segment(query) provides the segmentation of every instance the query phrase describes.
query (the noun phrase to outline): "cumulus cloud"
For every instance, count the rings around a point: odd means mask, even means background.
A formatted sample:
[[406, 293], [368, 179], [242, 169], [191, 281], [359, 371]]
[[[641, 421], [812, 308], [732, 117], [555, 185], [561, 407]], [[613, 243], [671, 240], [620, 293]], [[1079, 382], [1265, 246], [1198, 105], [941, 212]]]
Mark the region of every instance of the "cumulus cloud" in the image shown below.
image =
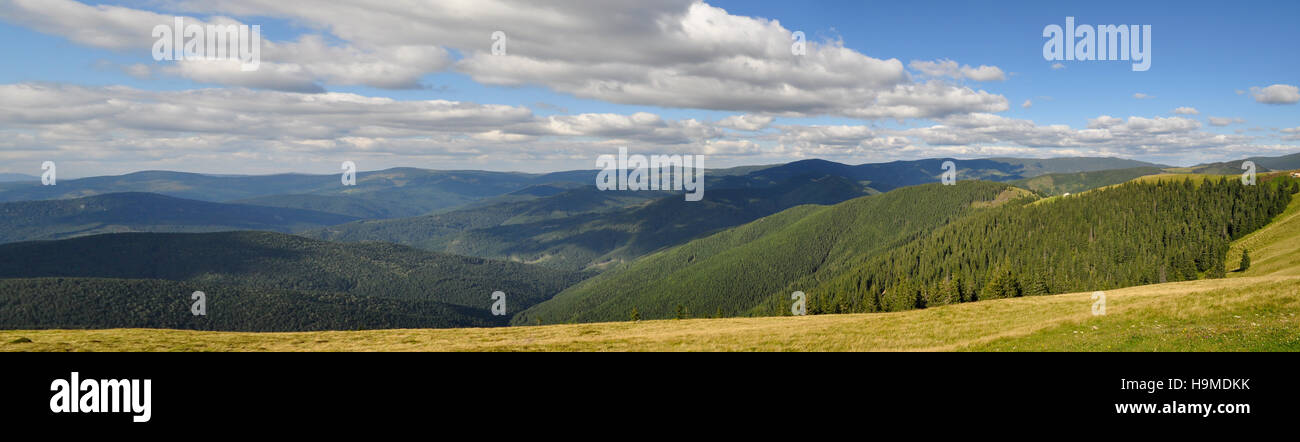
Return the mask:
[[[565, 94], [615, 103], [732, 111], [791, 116], [827, 115], [871, 119], [927, 118], [967, 112], [1000, 112], [1010, 107], [1003, 96], [935, 80], [913, 82], [900, 60], [875, 58], [848, 48], [838, 41], [808, 41], [805, 55], [791, 54], [791, 30], [772, 20], [736, 15], [696, 0], [602, 2], [599, 8], [572, 1], [501, 0], [486, 2], [446, 2], [418, 6], [400, 2], [273, 0], [235, 0], [227, 2], [165, 1], [163, 9], [210, 17], [211, 22], [240, 23], [226, 17], [267, 17], [285, 19], [311, 31], [293, 41], [264, 41], [262, 67], [253, 73], [235, 70], [230, 63], [176, 62], [163, 72], [209, 83], [300, 92], [320, 92], [332, 85], [364, 85], [385, 88], [415, 88], [423, 75], [449, 69], [462, 72], [481, 84], [508, 86], [539, 85]], [[148, 32], [154, 25], [171, 23], [170, 16], [118, 6], [90, 6], [69, 0], [9, 0], [13, 4], [2, 13], [3, 19], [90, 46], [146, 53], [153, 41]], [[1005, 79], [1000, 68], [958, 66], [951, 77], [983, 81]], [[491, 35], [498, 30], [506, 34], [506, 54], [493, 55]], [[453, 50], [463, 57], [454, 63], [448, 53]]]
[[[198, 164], [218, 170], [271, 171], [346, 158], [372, 164], [396, 160], [394, 165], [444, 167], [450, 163], [464, 167], [501, 169], [517, 163], [521, 167], [584, 168], [595, 154], [611, 152], [619, 146], [648, 152], [705, 154], [731, 158], [748, 158], [747, 164], [816, 157], [852, 162], [957, 155], [1084, 156], [1119, 156], [1151, 159], [1192, 157], [1215, 162], [1239, 153], [1255, 154], [1296, 148], [1291, 145], [1259, 145], [1255, 136], [1213, 134], [1202, 131], [1199, 121], [1183, 117], [1097, 116], [1078, 129], [1062, 124], [1048, 125], [986, 113], [951, 115], [924, 127], [893, 128], [864, 125], [774, 125], [772, 116], [747, 114], [730, 116], [716, 122], [667, 118], [651, 113], [591, 113], [539, 116], [526, 107], [441, 100], [399, 100], [346, 93], [298, 93], [238, 88], [171, 91], [148, 91], [120, 86], [94, 87], [29, 83], [0, 86], [0, 155], [10, 162], [73, 158], [95, 164], [122, 163], [127, 170]], [[1278, 131], [1285, 139], [1300, 137], [1300, 127]]]
[[0, 86], [0, 138], [11, 144], [0, 144], [4, 158], [67, 158], [128, 161], [138, 165], [169, 161], [207, 162], [212, 156], [264, 160], [289, 158], [310, 162], [340, 156], [401, 157], [406, 163], [424, 158], [452, 158], [485, 162], [542, 158], [587, 158], [591, 152], [606, 152], [612, 144], [669, 152], [698, 152], [704, 149], [719, 152], [753, 152], [754, 146], [725, 139], [722, 128], [692, 119], [668, 120], [651, 113], [537, 116], [526, 107], [439, 100], [399, 100], [346, 93], [297, 93], [236, 88], [177, 91], [148, 91], [119, 86], [95, 87], [29, 83]]
[[1181, 115], [1198, 115], [1199, 111], [1192, 107], [1178, 107], [1173, 110], [1173, 113]]
[[739, 130], [748, 131], [757, 131], [765, 128], [774, 120], [773, 116], [745, 114], [743, 115], [735, 115], [724, 118], [717, 123], [718, 126]]
[[1031, 99], [1026, 99], [1022, 104], [1022, 108], [1031, 108], [1033, 104]]
[[1217, 117], [1212, 116], [1207, 118], [1210, 125], [1218, 127], [1227, 126], [1233, 124], [1240, 124], [1245, 123], [1245, 120], [1241, 118]]
[[1001, 69], [995, 66], [982, 65], [974, 68], [968, 65], [960, 65], [955, 61], [948, 59], [930, 61], [914, 60], [908, 65], [913, 69], [918, 71], [925, 75], [933, 77], [948, 77], [956, 79], [968, 79], [976, 81], [1005, 81], [1005, 75]]
[[[419, 88], [419, 78], [426, 73], [448, 68], [452, 60], [444, 48], [426, 44], [327, 44], [323, 35], [306, 34], [295, 41], [261, 40], [261, 64], [256, 71], [244, 71], [238, 62], [227, 60], [192, 60], [170, 61], [155, 70], [205, 83], [301, 92], [324, 92], [324, 85], [364, 85], [390, 89]], [[92, 6], [70, 0], [5, 0], [5, 8], [0, 8], [0, 18], [44, 33], [62, 36], [79, 44], [145, 56], [151, 53], [156, 38], [151, 35], [157, 25], [173, 26], [174, 16], [117, 6], [102, 5]], [[206, 20], [191, 16], [182, 16], [184, 25], [252, 25], [228, 17], [217, 15]], [[137, 75], [146, 72], [135, 66], [130, 74]]]
[[1300, 101], [1300, 90], [1297, 86], [1281, 84], [1275, 84], [1264, 88], [1256, 87], [1252, 87], [1249, 92], [1257, 102], [1267, 104], [1295, 104]]
[[931, 126], [903, 129], [880, 129], [860, 125], [840, 126], [780, 126], [781, 133], [775, 137], [781, 150], [795, 157], [810, 156], [869, 158], [880, 160], [943, 156], [1012, 155], [1034, 157], [1059, 156], [1112, 156], [1172, 161], [1191, 157], [1203, 161], [1223, 161], [1235, 155], [1295, 150], [1296, 146], [1255, 144], [1254, 137], [1203, 132], [1198, 121], [1182, 117], [1132, 117], [1122, 118], [1103, 115], [1089, 120], [1084, 128], [1078, 129], [1062, 124], [1040, 125], [1031, 121], [984, 113], [947, 116]]

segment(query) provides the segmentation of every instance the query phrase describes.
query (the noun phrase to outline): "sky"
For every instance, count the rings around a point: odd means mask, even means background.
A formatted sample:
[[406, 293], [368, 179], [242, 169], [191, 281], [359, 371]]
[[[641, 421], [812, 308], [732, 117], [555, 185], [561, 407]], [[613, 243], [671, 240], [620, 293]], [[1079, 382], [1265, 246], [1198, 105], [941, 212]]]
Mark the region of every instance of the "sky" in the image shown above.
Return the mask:
[[[1300, 2], [1173, 2], [977, 2], [574, 0], [317, 1], [283, 0], [77, 2], [72, 0], [0, 0], [0, 105], [0, 172], [40, 175], [43, 161], [54, 161], [64, 178], [160, 169], [222, 174], [337, 173], [342, 161], [353, 161], [361, 171], [405, 167], [539, 172], [595, 168], [595, 159], [625, 146], [633, 153], [703, 155], [708, 168], [819, 158], [851, 164], [926, 158], [1113, 156], [1179, 166], [1300, 151], [1300, 58], [1295, 56]], [[243, 70], [238, 60], [158, 60], [155, 26], [171, 27], [177, 17], [191, 25], [257, 25], [261, 33], [257, 70]], [[1077, 25], [1150, 25], [1149, 69], [1134, 71], [1135, 60], [1049, 60], [1043, 55], [1048, 25], [1066, 27], [1067, 16]]]

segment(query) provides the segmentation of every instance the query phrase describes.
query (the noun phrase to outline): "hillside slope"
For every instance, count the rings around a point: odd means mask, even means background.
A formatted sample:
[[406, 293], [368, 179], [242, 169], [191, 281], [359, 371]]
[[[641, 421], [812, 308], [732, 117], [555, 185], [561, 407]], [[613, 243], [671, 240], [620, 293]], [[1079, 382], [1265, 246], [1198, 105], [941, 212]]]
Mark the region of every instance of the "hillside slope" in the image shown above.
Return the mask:
[[1003, 184], [967, 180], [953, 187], [934, 184], [911, 187], [873, 196], [863, 197], [831, 206], [801, 206], [655, 254], [589, 279], [516, 316], [515, 324], [606, 321], [627, 319], [634, 308], [643, 319], [672, 318], [678, 305], [694, 316], [742, 314], [756, 306], [762, 299], [777, 293], [789, 293], [789, 288], [809, 285], [842, 271], [845, 263], [881, 252], [971, 212], [977, 202], [994, 200], [1009, 187]]
[[[332, 292], [257, 288], [147, 279], [67, 278], [32, 278], [28, 279], [0, 279], [0, 328], [40, 329], [57, 328], [110, 328], [131, 327], [229, 331], [294, 331], [456, 327], [481, 327], [501, 324], [488, 310], [448, 304], [426, 299], [399, 299]], [[194, 315], [191, 310], [196, 290], [205, 293], [205, 316]]]
[[554, 194], [519, 200], [512, 198], [495, 197], [491, 200], [503, 200], [496, 204], [484, 205], [473, 203], [461, 209], [419, 216], [394, 219], [366, 220], [299, 232], [305, 236], [327, 240], [348, 242], [371, 241], [382, 241], [408, 245], [429, 250], [444, 250], [456, 235], [470, 230], [556, 219], [633, 206], [666, 196], [664, 192], [600, 191], [593, 186], [586, 186]]
[[1141, 167], [1135, 168], [1073, 173], [1053, 173], [1009, 182], [1013, 185], [1031, 190], [1046, 196], [1062, 195], [1068, 193], [1076, 193], [1097, 188], [1123, 183], [1138, 177], [1163, 173], [1162, 169], [1153, 167]]
[[[1251, 187], [1229, 179], [1209, 179], [1201, 181], [1135, 182], [1040, 204], [1012, 205], [966, 217], [916, 241], [861, 262], [823, 285], [808, 288], [810, 312], [894, 311], [960, 302], [1089, 290], [1102, 290], [1153, 283], [1220, 277], [1230, 242], [1262, 227], [1285, 210], [1298, 186], [1290, 180], [1278, 180]], [[779, 314], [789, 301], [772, 298], [766, 311]]]
[[559, 269], [574, 270], [602, 268], [632, 259], [802, 204], [833, 204], [866, 194], [862, 186], [837, 176], [818, 176], [806, 175], [793, 178], [775, 186], [759, 188], [731, 188], [706, 191], [701, 201], [686, 201], [679, 195], [661, 198], [629, 209], [588, 214], [469, 230], [455, 236], [448, 241], [445, 251], [449, 253], [535, 263]]
[[[489, 297], [495, 290], [507, 293], [507, 313], [511, 314], [546, 299], [586, 276], [531, 265], [444, 254], [384, 243], [340, 244], [269, 232], [224, 232], [196, 234], [131, 233], [98, 235], [64, 240], [27, 242], [0, 245], [0, 278], [101, 278], [181, 281], [219, 293], [227, 287], [267, 290], [308, 291], [416, 301], [430, 301], [487, 312], [494, 301]], [[493, 318], [494, 323], [502, 326], [510, 316]], [[0, 298], [30, 294], [2, 292]]]

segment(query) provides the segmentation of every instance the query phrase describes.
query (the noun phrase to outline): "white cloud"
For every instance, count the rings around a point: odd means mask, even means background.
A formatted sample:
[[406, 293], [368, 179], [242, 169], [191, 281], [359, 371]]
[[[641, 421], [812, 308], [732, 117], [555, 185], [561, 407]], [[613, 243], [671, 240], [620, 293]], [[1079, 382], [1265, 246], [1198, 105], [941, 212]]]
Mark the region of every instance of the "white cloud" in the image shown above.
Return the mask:
[[930, 77], [948, 77], [956, 79], [968, 79], [976, 81], [1004, 81], [1006, 77], [1003, 71], [995, 66], [982, 65], [976, 68], [966, 65], [960, 65], [955, 61], [947, 59], [931, 61], [913, 60], [908, 66]]
[[[667, 119], [652, 113], [615, 114], [608, 113], [538, 116], [525, 107], [438, 100], [399, 100], [345, 93], [310, 94], [234, 88], [179, 91], [145, 91], [121, 86], [89, 87], [48, 84], [0, 85], [0, 157], [6, 164], [37, 163], [46, 159], [80, 161], [110, 170], [114, 163], [127, 170], [146, 168], [192, 169], [195, 164], [213, 171], [281, 171], [318, 163], [335, 169], [339, 158], [390, 165], [503, 169], [514, 163], [520, 168], [586, 168], [594, 156], [623, 146], [647, 152], [700, 153], [733, 159], [746, 158], [746, 164], [816, 157], [852, 162], [957, 155], [1080, 156], [1109, 155], [1157, 160], [1189, 158], [1218, 161], [1237, 155], [1296, 150], [1296, 146], [1257, 144], [1263, 136], [1226, 135], [1203, 132], [1198, 121], [1183, 117], [1097, 116], [1080, 129], [1061, 124], [1047, 125], [985, 113], [950, 115], [922, 128], [883, 128], [864, 125], [772, 125], [773, 117], [761, 115], [733, 115], [715, 123], [686, 119]], [[1278, 131], [1282, 137], [1300, 137], [1300, 127]]]
[[1132, 95], [1136, 99], [1149, 99], [1154, 98], [1156, 97], [1143, 93], [1139, 92]]
[[742, 115], [735, 115], [729, 116], [721, 120], [716, 124], [719, 126], [738, 130], [749, 131], [757, 131], [765, 128], [775, 119], [771, 116], [747, 114]]
[[[320, 92], [333, 85], [364, 85], [382, 88], [417, 88], [423, 75], [450, 69], [469, 75], [477, 83], [505, 86], [538, 85], [578, 97], [625, 104], [719, 110], [790, 116], [826, 115], [872, 119], [928, 118], [966, 112], [999, 112], [1009, 108], [1003, 96], [939, 81], [913, 82], [900, 60], [875, 58], [845, 47], [838, 41], [808, 41], [806, 55], [791, 55], [791, 32], [776, 21], [728, 14], [725, 10], [693, 0], [603, 2], [598, 9], [582, 2], [522, 0], [439, 2], [435, 7], [395, 2], [272, 0], [234, 0], [226, 2], [163, 1], [163, 8], [238, 24], [225, 16], [282, 18], [309, 31], [292, 42], [264, 39], [262, 65], [256, 72], [241, 72], [227, 63], [177, 62], [161, 71], [207, 83], [301, 92]], [[154, 40], [148, 34], [154, 25], [171, 23], [171, 16], [116, 6], [89, 6], [69, 0], [14, 0], [1, 17], [12, 22], [87, 45], [147, 54]], [[1005, 79], [1001, 69], [991, 66], [957, 68], [961, 78], [983, 81]], [[506, 33], [506, 55], [491, 55], [492, 32]], [[464, 58], [452, 63], [448, 50], [458, 51]]]
[[1210, 125], [1219, 127], [1226, 126], [1233, 124], [1240, 124], [1245, 123], [1245, 120], [1241, 118], [1215, 117], [1212, 116], [1207, 118]]
[[1031, 108], [1033, 104], [1031, 100], [1030, 99], [1026, 99], [1022, 104], [1022, 108]]
[[1190, 107], [1178, 107], [1173, 110], [1173, 113], [1181, 115], [1197, 115], [1200, 113], [1197, 109]]
[[667, 151], [697, 152], [707, 147], [716, 151], [741, 151], [737, 140], [726, 140], [722, 128], [692, 119], [667, 120], [651, 113], [536, 116], [526, 107], [437, 100], [406, 101], [344, 93], [309, 94], [232, 88], [179, 91], [146, 91], [121, 86], [91, 87], [45, 84], [0, 85], [0, 138], [16, 144], [0, 147], [0, 159], [66, 158], [131, 161], [136, 169], [163, 161], [186, 161], [206, 165], [215, 154], [233, 162], [236, 158], [275, 159], [294, 158], [291, 163], [319, 161], [345, 156], [399, 157], [406, 162], [427, 158], [465, 158], [483, 161], [525, 161], [534, 158], [586, 157], [588, 152], [607, 150], [610, 143]]
[[1300, 90], [1297, 86], [1281, 84], [1275, 84], [1264, 88], [1252, 87], [1250, 91], [1255, 100], [1260, 103], [1269, 104], [1294, 104], [1300, 101]]
[[[323, 36], [307, 34], [292, 42], [279, 42], [263, 38], [260, 67], [255, 71], [243, 71], [238, 62], [197, 60], [167, 62], [156, 70], [205, 83], [301, 92], [324, 92], [322, 84], [339, 85], [366, 85], [380, 88], [399, 89], [420, 87], [419, 78], [427, 73], [444, 69], [452, 64], [447, 50], [437, 46], [417, 43], [356, 46], [352, 44], [329, 45]], [[8, 7], [0, 8], [0, 18], [44, 33], [62, 36], [78, 44], [148, 56], [155, 41], [151, 31], [157, 25], [173, 25], [174, 16], [116, 6], [91, 6], [69, 0], [7, 0]], [[208, 24], [231, 25], [251, 24], [218, 15], [206, 20], [184, 15], [184, 23], [203, 26]], [[131, 75], [143, 73], [137, 69]]]
[[1065, 65], [1061, 63], [1055, 63], [1050, 66], [1051, 69], [1055, 70], [1064, 69]]

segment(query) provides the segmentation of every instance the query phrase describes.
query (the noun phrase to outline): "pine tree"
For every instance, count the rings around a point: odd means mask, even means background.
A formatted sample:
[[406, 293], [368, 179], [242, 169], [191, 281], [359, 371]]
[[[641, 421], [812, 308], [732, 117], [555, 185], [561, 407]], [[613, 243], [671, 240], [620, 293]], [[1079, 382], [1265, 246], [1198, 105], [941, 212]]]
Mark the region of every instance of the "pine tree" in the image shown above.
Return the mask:
[[1024, 293], [1026, 295], [1032, 296], [1037, 295], [1045, 295], [1049, 293], [1049, 290], [1044, 279], [1041, 275], [1031, 277], [1031, 278], [1025, 288]]
[[1242, 256], [1240, 263], [1239, 272], [1248, 270], [1251, 264], [1251, 261], [1248, 253], [1248, 249], [1243, 249]]

